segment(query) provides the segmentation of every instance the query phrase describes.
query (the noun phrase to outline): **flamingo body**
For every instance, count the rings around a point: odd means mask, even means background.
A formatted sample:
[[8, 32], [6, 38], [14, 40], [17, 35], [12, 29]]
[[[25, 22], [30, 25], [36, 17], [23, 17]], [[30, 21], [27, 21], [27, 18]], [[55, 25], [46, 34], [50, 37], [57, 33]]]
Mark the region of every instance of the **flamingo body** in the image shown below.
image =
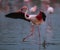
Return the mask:
[[53, 13], [54, 12], [54, 8], [52, 7], [48, 7], [47, 12], [49, 13]]
[[37, 15], [30, 15], [29, 17], [33, 24], [37, 24], [38, 25], [42, 23], [44, 20], [45, 22], [46, 16], [43, 12], [39, 11], [41, 12]]

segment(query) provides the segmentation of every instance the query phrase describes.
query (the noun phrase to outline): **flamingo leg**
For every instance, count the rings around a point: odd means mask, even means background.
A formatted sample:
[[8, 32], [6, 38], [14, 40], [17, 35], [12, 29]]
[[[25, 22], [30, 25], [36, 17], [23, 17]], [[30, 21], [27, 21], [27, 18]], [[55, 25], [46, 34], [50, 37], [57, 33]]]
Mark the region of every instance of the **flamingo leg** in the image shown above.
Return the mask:
[[32, 25], [31, 28], [31, 34], [30, 34], [24, 38], [23, 37], [23, 42], [28, 38], [32, 36], [33, 36], [34, 30], [34, 25]]
[[[40, 29], [38, 25], [38, 31], [39, 35], [38, 33], [39, 37], [39, 45], [40, 43], [40, 35], [41, 37], [40, 33]], [[43, 47], [46, 48], [46, 42], [44, 38], [44, 42], [42, 44]]]
[[40, 43], [40, 29], [38, 25], [38, 29], [39, 41], [39, 45]]

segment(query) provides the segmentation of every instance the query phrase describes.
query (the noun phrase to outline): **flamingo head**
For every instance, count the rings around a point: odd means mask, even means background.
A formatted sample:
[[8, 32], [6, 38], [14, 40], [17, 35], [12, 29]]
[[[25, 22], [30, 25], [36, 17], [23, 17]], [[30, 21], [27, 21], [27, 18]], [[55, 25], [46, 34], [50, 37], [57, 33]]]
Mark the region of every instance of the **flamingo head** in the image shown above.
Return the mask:
[[27, 8], [28, 10], [27, 6], [23, 6], [21, 9], [21, 11], [26, 12]]

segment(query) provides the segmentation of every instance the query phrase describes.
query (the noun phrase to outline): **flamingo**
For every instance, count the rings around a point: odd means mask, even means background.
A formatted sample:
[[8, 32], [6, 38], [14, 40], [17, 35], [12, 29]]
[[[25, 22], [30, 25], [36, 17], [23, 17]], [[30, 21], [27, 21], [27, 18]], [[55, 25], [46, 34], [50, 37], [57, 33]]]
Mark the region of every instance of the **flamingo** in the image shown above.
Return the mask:
[[[5, 15], [6, 17], [10, 18], [19, 19], [23, 19], [24, 20], [32, 23], [32, 27], [31, 32], [33, 32], [29, 35], [27, 35], [24, 39], [23, 37], [23, 41], [24, 41], [29, 37], [33, 35], [34, 29], [34, 25], [41, 25], [44, 21], [45, 23], [46, 17], [46, 16], [44, 12], [40, 11], [39, 14], [35, 15], [29, 15], [27, 14], [28, 10], [26, 7], [24, 7], [21, 9], [22, 11], [10, 13]], [[40, 36], [40, 31], [38, 26], [39, 38]]]
[[[51, 15], [52, 14], [54, 13], [54, 8], [52, 6], [48, 5], [47, 6], [47, 13]], [[51, 32], [51, 27], [52, 29], [51, 22], [51, 17], [49, 17], [50, 19], [49, 20], [47, 32]]]
[[47, 12], [47, 13], [52, 14], [54, 13], [54, 8], [48, 5]]
[[[25, 18], [31, 21], [32, 25], [32, 30], [31, 28], [32, 32], [32, 33], [24, 38], [23, 37], [23, 41], [25, 41], [25, 39], [33, 35], [34, 31], [34, 25], [38, 25], [39, 26], [40, 25], [45, 21], [46, 17], [45, 13], [41, 11], [36, 15], [29, 15], [29, 17], [26, 16], [26, 15], [28, 12], [28, 10], [26, 10], [25, 14]], [[35, 12], [37, 8], [36, 6], [32, 7], [30, 10], [31, 12]], [[39, 37], [40, 39], [40, 31], [38, 26]]]

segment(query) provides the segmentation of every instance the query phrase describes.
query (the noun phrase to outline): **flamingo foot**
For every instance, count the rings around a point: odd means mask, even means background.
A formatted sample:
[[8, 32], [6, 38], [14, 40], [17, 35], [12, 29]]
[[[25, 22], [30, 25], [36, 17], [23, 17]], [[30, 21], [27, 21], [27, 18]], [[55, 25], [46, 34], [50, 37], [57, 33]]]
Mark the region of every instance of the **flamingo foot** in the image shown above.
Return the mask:
[[24, 37], [22, 41], [25, 42], [26, 37], [25, 39]]
[[45, 39], [42, 45], [45, 49], [46, 47], [46, 42]]
[[26, 42], [26, 39], [31, 36], [33, 36], [33, 33], [24, 38], [23, 39], [23, 40], [21, 41]]

